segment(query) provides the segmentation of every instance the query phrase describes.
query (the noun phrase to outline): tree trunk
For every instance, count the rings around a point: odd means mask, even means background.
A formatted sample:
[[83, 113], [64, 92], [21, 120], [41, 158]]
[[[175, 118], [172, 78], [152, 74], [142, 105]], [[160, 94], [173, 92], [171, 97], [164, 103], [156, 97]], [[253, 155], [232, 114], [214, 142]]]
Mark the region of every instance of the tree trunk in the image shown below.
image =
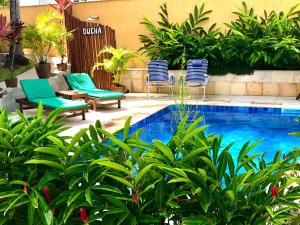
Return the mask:
[[[20, 0], [10, 0], [10, 21], [16, 20], [16, 19], [20, 20]], [[24, 52], [21, 45], [18, 40], [16, 47], [15, 45], [15, 52], [14, 54], [17, 56], [24, 56]], [[12, 45], [10, 45], [10, 50], [9, 55], [11, 56], [13, 55], [14, 46]]]

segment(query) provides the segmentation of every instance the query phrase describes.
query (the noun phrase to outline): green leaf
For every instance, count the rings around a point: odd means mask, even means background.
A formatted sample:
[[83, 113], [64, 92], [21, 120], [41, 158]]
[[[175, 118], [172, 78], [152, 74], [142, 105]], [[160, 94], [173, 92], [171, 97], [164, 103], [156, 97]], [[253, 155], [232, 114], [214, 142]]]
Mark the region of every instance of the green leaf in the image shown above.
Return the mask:
[[25, 195], [25, 193], [23, 193], [21, 194], [12, 201], [6, 209], [4, 213], [4, 217], [5, 216], [7, 212], [15, 206], [19, 200], [23, 198]]
[[19, 194], [21, 193], [16, 193], [8, 191], [6, 192], [0, 192], [0, 199], [3, 199], [13, 197], [21, 195]]
[[87, 190], [86, 188], [85, 194], [85, 198], [88, 203], [92, 206], [92, 204], [91, 193], [92, 195], [91, 190], [89, 187]]
[[28, 206], [28, 210], [27, 215], [28, 213], [27, 217], [28, 215], [28, 225], [32, 225], [34, 224], [35, 210], [35, 209], [32, 204], [29, 204]]
[[8, 184], [8, 181], [5, 179], [0, 179], [0, 185], [4, 185]]
[[86, 128], [84, 129], [82, 129], [77, 133], [75, 135], [72, 139], [68, 147], [67, 148], [67, 152], [70, 152], [75, 145], [82, 137], [84, 135], [85, 135], [88, 129]]
[[81, 146], [77, 149], [76, 150], [74, 153], [74, 154], [71, 158], [70, 162], [72, 163], [82, 154], [88, 149], [92, 147], [92, 145], [94, 142], [95, 141], [90, 141], [86, 143]]
[[113, 142], [116, 144], [130, 155], [130, 156], [135, 157], [135, 156], [130, 146], [129, 146], [123, 142], [118, 139], [108, 132], [104, 130], [100, 129], [101, 132], [105, 135]]
[[79, 191], [74, 191], [69, 197], [67, 204], [69, 206], [80, 197], [81, 193], [82, 195], [84, 191], [82, 190], [77, 190]]
[[164, 145], [161, 141], [157, 140], [153, 140], [154, 145], [156, 146], [158, 150], [160, 150], [167, 159], [171, 161], [174, 161], [174, 157], [172, 152], [168, 146]]
[[207, 147], [201, 147], [197, 149], [192, 151], [186, 155], [179, 161], [184, 162], [185, 162], [191, 159], [195, 159], [196, 156], [201, 153], [206, 152], [207, 152], [209, 148]]
[[59, 148], [64, 149], [65, 147], [62, 141], [59, 139], [53, 136], [48, 136], [47, 139], [49, 140], [59, 147]]
[[123, 133], [123, 140], [124, 142], [127, 138], [130, 128], [131, 121], [131, 117], [128, 117], [125, 123]]
[[180, 182], [187, 183], [191, 183], [193, 182], [189, 179], [185, 178], [175, 178], [168, 181], [169, 185], [171, 183], [182, 183]]
[[55, 156], [59, 158], [64, 158], [67, 156], [62, 151], [56, 148], [52, 147], [39, 147], [34, 149], [35, 152], [39, 152], [49, 154]]
[[130, 187], [130, 188], [134, 189], [134, 187], [130, 182], [123, 178], [116, 176], [108, 174], [105, 175], [125, 185], [126, 186]]
[[108, 161], [96, 161], [94, 164], [92, 161], [91, 165], [97, 164], [100, 165], [116, 170], [123, 172], [129, 175], [131, 175], [131, 171], [130, 171], [125, 167], [120, 164], [114, 162]]
[[185, 143], [190, 139], [195, 136], [199, 133], [203, 132], [208, 126], [202, 126], [202, 127], [195, 129], [189, 133], [187, 133], [184, 137], [182, 141], [182, 143]]
[[90, 125], [89, 127], [89, 131], [90, 135], [93, 140], [94, 141], [99, 142], [98, 134], [97, 131], [94, 126]]
[[63, 216], [63, 220], [66, 225], [66, 223], [67, 221], [71, 215], [74, 210], [78, 208], [78, 205], [76, 204], [70, 204], [72, 205], [68, 205], [65, 210]]
[[101, 190], [109, 192], [117, 193], [118, 194], [122, 194], [122, 192], [116, 187], [109, 185], [98, 185], [100, 186], [95, 186], [91, 187], [91, 189], [96, 190]]
[[143, 176], [152, 168], [154, 164], [149, 164], [147, 165], [140, 171], [139, 172], [135, 179], [135, 182], [138, 183]]
[[52, 161], [47, 160], [31, 159], [33, 160], [29, 160], [24, 163], [27, 164], [39, 164], [44, 165], [58, 169], [63, 169], [63, 168], [59, 163]]
[[129, 212], [129, 210], [125, 204], [117, 198], [111, 195], [103, 194], [102, 196], [105, 198], [114, 205], [122, 209], [126, 212]]
[[162, 209], [163, 205], [163, 204], [165, 201], [165, 190], [164, 185], [165, 185], [163, 180], [161, 180], [158, 184], [157, 191], [156, 189], [155, 196], [156, 206], [158, 209]]
[[203, 161], [212, 169], [215, 174], [217, 174], [217, 168], [216, 167], [210, 159], [206, 157], [202, 156], [199, 158]]

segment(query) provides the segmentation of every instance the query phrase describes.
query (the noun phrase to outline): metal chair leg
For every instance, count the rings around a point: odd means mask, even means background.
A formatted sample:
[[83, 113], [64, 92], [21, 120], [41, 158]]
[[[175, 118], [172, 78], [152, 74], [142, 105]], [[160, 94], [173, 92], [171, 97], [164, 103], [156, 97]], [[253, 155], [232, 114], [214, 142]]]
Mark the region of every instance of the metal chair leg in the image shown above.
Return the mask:
[[205, 100], [206, 88], [204, 85], [203, 99], [202, 99], [204, 103]]
[[150, 86], [148, 84], [147, 88], [147, 92], [148, 100], [150, 100]]

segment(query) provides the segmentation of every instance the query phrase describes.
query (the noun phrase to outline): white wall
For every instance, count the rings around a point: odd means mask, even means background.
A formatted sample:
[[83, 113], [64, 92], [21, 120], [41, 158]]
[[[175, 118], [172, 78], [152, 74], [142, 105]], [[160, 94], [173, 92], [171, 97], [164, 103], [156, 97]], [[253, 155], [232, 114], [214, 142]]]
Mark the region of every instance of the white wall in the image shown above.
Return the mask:
[[[23, 6], [39, 5], [46, 5], [50, 3], [55, 3], [55, 1], [53, 0], [20, 0], [20, 5]], [[72, 0], [72, 2], [78, 2], [93, 1], [98, 1], [96, 0]]]
[[20, 5], [23, 6], [38, 5], [45, 4], [49, 4], [50, 0], [20, 0]]

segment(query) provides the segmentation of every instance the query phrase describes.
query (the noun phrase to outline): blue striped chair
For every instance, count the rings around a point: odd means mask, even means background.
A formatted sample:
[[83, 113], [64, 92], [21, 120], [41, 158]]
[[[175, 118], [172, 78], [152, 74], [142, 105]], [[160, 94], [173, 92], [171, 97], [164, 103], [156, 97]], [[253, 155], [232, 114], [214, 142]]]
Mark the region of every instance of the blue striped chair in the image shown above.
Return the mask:
[[170, 90], [173, 97], [173, 87], [175, 83], [175, 77], [172, 75], [169, 76], [168, 71], [168, 62], [165, 60], [151, 60], [148, 64], [148, 75], [146, 83], [146, 85], [148, 89], [147, 93], [149, 100], [150, 98], [150, 86], [160, 87], [164, 86], [168, 86]]
[[187, 63], [187, 72], [184, 85], [186, 86], [184, 87], [199, 87], [204, 89], [203, 98], [203, 102], [205, 99], [206, 88], [208, 84], [208, 77], [207, 73], [208, 65], [208, 61], [205, 59], [192, 59], [194, 60], [189, 60]]

